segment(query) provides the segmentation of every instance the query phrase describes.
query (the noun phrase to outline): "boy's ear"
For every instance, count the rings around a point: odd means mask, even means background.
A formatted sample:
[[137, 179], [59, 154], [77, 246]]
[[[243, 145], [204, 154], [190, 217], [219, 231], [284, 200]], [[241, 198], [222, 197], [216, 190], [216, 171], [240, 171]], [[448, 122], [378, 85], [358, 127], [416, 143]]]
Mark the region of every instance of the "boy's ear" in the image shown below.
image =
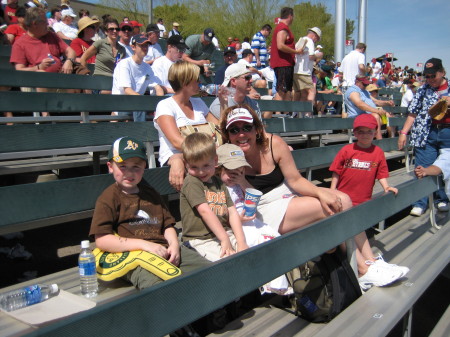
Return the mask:
[[108, 170], [111, 175], [113, 172], [113, 166], [112, 168], [113, 164], [109, 161], [107, 163]]

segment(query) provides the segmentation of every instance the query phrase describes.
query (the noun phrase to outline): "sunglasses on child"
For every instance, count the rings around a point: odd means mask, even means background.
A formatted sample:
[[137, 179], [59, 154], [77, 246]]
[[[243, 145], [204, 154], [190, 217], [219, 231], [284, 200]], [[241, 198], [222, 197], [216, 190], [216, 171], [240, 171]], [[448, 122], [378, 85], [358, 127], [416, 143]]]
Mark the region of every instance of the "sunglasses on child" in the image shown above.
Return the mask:
[[250, 132], [253, 128], [253, 124], [245, 124], [242, 128], [236, 127], [232, 127], [227, 131], [231, 134], [236, 135], [242, 132], [245, 133], [246, 133]]

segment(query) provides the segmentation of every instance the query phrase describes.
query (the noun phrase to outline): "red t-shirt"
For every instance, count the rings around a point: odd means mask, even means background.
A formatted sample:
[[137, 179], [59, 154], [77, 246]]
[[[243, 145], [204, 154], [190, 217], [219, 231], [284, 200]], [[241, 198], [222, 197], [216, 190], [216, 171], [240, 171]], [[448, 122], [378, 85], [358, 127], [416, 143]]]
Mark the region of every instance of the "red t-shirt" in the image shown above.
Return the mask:
[[383, 150], [380, 147], [373, 145], [367, 149], [359, 147], [356, 143], [345, 145], [338, 153], [329, 169], [339, 175], [337, 189], [349, 195], [354, 206], [371, 199], [373, 191], [373, 187], [376, 179], [388, 178], [389, 174], [387, 165]]
[[[85, 52], [93, 43], [94, 41], [87, 42], [84, 40], [80, 38], [76, 38], [71, 42], [70, 46], [76, 53], [76, 57], [81, 57]], [[90, 64], [95, 64], [96, 55], [94, 55], [86, 61]]]
[[62, 66], [62, 63], [60, 58], [68, 47], [66, 43], [59, 38], [55, 33], [49, 31], [46, 35], [38, 39], [26, 34], [16, 41], [12, 47], [10, 62], [14, 64], [23, 64], [28, 67], [37, 65], [50, 54], [54, 57], [55, 63], [44, 70], [47, 72], [59, 72]]
[[282, 52], [277, 48], [277, 36], [280, 31], [286, 30], [288, 34], [288, 38], [285, 42], [286, 46], [291, 47], [289, 48], [295, 49], [294, 37], [289, 27], [285, 23], [280, 22], [275, 28], [272, 38], [271, 56], [270, 61], [270, 65], [272, 68], [288, 66], [294, 66], [295, 62], [295, 54]]
[[386, 61], [385, 61], [383, 70], [383, 74], [389, 75], [393, 72], [391, 70], [391, 66], [390, 62]]
[[4, 33], [7, 34], [11, 34], [15, 36], [15, 40], [14, 38], [13, 43], [21, 36], [27, 32], [18, 24], [12, 24], [7, 27]]
[[12, 8], [7, 5], [4, 10], [5, 14], [9, 17], [10, 23], [11, 24], [13, 24], [18, 23], [18, 19], [15, 14], [16, 14], [17, 8]]

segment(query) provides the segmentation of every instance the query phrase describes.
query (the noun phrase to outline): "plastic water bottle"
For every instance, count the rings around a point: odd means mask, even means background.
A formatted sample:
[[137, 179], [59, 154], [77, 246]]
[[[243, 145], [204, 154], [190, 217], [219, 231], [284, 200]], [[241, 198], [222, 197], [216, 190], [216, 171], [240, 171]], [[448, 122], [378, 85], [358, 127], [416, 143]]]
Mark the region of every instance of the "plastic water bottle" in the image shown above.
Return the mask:
[[213, 96], [217, 96], [219, 88], [219, 85], [215, 84], [211, 84], [203, 85], [200, 84], [200, 90], [204, 91], [205, 92], [209, 95]]
[[8, 311], [12, 311], [32, 305], [38, 303], [42, 302], [58, 294], [59, 289], [57, 284], [46, 285], [42, 284], [37, 284], [35, 285], [27, 286], [27, 287], [0, 294], [0, 307], [4, 310]]
[[97, 296], [98, 289], [98, 285], [96, 273], [96, 266], [95, 257], [90, 249], [90, 244], [88, 240], [81, 241], [81, 246], [82, 250], [79, 256], [79, 264], [80, 284], [81, 292], [85, 297], [90, 298]]
[[53, 55], [49, 53], [47, 56], [49, 58], [53, 60], [52, 63], [52, 64], [56, 63], [56, 62], [53, 56], [51, 56]]

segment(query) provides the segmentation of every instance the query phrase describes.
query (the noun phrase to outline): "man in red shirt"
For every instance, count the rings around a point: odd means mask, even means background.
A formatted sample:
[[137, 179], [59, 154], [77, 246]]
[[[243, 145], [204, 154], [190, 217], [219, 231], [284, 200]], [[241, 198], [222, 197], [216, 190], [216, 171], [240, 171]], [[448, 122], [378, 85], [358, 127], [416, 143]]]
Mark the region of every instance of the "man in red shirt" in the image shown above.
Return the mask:
[[300, 53], [300, 49], [296, 51], [295, 46], [294, 37], [289, 27], [292, 23], [294, 18], [294, 13], [292, 8], [288, 7], [284, 7], [281, 11], [280, 16], [280, 21], [275, 28], [272, 38], [271, 56], [270, 65], [274, 70], [277, 82], [276, 85], [276, 94], [274, 99], [279, 100], [291, 100], [291, 95], [293, 84], [293, 72], [295, 61], [295, 54]]

